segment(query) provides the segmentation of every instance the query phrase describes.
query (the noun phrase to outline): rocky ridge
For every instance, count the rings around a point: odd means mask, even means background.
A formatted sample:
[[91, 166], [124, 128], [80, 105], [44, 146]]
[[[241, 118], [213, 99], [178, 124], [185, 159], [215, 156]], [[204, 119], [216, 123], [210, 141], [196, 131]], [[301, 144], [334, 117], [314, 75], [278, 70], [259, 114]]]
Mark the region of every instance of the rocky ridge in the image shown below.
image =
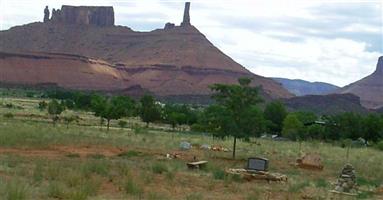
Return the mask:
[[[164, 29], [158, 29], [148, 32], [136, 32], [127, 27], [110, 25], [106, 26], [81, 18], [82, 14], [64, 21], [72, 23], [60, 23], [54, 17], [43, 23], [38, 22], [12, 28], [5, 31], [0, 31], [0, 51], [24, 55], [48, 52], [52, 54], [78, 55], [91, 60], [98, 60], [119, 76], [114, 76], [114, 81], [101, 81], [97, 84], [89, 82], [88, 86], [84, 76], [84, 85], [78, 88], [71, 84], [72, 89], [100, 89], [108, 91], [138, 85], [145, 90], [161, 97], [174, 96], [208, 96], [211, 92], [207, 86], [216, 83], [236, 83], [238, 78], [246, 76], [252, 78], [254, 86], [261, 86], [267, 98], [287, 98], [293, 96], [279, 84], [270, 79], [253, 74], [245, 68], [223, 53], [217, 48], [196, 28], [190, 22], [190, 4], [186, 4], [183, 22], [179, 27], [169, 22]], [[29, 59], [27, 66], [22, 57], [18, 58], [0, 57], [1, 63], [7, 63], [7, 68], [16, 68], [20, 70], [17, 76], [0, 68], [2, 75], [1, 82], [24, 82], [37, 83], [46, 81], [43, 77], [36, 78], [31, 81], [27, 70], [39, 72], [41, 62], [48, 62], [48, 60], [34, 59]], [[49, 64], [58, 68], [70, 68], [76, 72], [76, 66], [71, 66], [59, 59], [50, 59]], [[68, 86], [67, 82], [72, 81], [65, 74], [52, 81], [64, 87]], [[61, 13], [69, 12], [67, 8], [63, 6]], [[74, 10], [82, 11], [87, 7], [82, 7]], [[73, 73], [66, 70], [62, 70], [61, 73]], [[92, 9], [87, 10], [91, 13], [98, 13]], [[98, 87], [92, 88], [95, 85], [105, 85]], [[93, 73], [96, 77], [97, 70]]]
[[383, 56], [378, 59], [378, 62], [375, 71], [370, 75], [356, 82], [350, 84], [338, 90], [337, 93], [345, 94], [346, 93], [351, 93], [356, 95], [360, 97], [362, 105], [370, 109], [377, 109], [383, 106]]

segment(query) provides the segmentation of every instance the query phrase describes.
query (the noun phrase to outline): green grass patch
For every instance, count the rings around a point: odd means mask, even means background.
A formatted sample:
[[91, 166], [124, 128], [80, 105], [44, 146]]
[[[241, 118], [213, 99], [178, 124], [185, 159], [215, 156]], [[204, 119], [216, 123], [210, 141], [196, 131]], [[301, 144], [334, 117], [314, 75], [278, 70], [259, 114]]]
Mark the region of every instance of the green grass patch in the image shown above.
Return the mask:
[[156, 174], [161, 174], [169, 171], [168, 166], [161, 162], [157, 162], [155, 163], [151, 166], [151, 168], [152, 172]]
[[69, 153], [65, 155], [66, 157], [71, 158], [79, 158], [80, 156], [80, 154], [76, 153]]
[[104, 159], [106, 156], [102, 154], [96, 154], [98, 153], [94, 154], [88, 154], [87, 157], [93, 159]]
[[125, 151], [118, 154], [118, 157], [127, 158], [135, 157], [139, 156], [143, 156], [143, 153], [141, 152], [136, 151], [132, 150], [128, 150], [130, 151]]
[[289, 186], [288, 191], [294, 193], [298, 192], [309, 186], [310, 186], [310, 182], [306, 180], [305, 181], [294, 183], [293, 183]]
[[9, 182], [8, 182], [5, 187], [5, 199], [8, 200], [22, 200], [27, 199], [27, 195], [28, 189], [27, 185], [26, 185], [20, 181], [16, 181], [14, 180]]
[[226, 178], [226, 174], [225, 171], [224, 171], [221, 169], [217, 168], [213, 170], [212, 173], [214, 179], [219, 180], [224, 180]]
[[321, 188], [326, 188], [330, 185], [329, 184], [327, 180], [323, 178], [318, 178], [320, 179], [316, 179], [315, 182], [314, 181], [316, 187]]
[[49, 182], [49, 184], [47, 188], [47, 195], [49, 198], [64, 199], [66, 196], [65, 190], [63, 185], [55, 181], [51, 181], [53, 182]]
[[128, 177], [123, 184], [123, 188], [126, 194], [128, 194], [138, 196], [142, 196], [143, 194], [143, 190], [142, 186], [132, 179], [133, 178]]

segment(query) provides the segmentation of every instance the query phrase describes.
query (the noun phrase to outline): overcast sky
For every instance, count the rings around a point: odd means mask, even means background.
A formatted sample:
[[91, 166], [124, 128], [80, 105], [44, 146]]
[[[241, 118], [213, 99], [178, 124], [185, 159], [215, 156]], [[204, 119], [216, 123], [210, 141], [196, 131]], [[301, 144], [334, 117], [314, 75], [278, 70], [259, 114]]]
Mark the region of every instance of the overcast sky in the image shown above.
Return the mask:
[[[373, 72], [375, 68], [378, 57], [383, 55], [383, 0], [350, 0], [344, 1], [330, 0], [326, 1], [308, 0], [280, 0], [276, 1], [270, 0], [200, 0], [191, 2], [191, 23], [195, 26], [215, 45], [238, 62], [253, 72], [257, 74], [269, 77], [281, 77], [314, 81], [321, 81], [343, 86], [355, 81]], [[4, 30], [13, 26], [43, 20], [43, 8], [47, 5], [51, 8], [60, 8], [62, 4], [71, 5], [114, 6], [116, 24], [130, 27], [134, 30], [141, 31], [148, 31], [158, 28], [162, 28], [167, 21], [179, 24], [182, 20], [184, 1], [124, 0], [0, 0], [0, 29]]]

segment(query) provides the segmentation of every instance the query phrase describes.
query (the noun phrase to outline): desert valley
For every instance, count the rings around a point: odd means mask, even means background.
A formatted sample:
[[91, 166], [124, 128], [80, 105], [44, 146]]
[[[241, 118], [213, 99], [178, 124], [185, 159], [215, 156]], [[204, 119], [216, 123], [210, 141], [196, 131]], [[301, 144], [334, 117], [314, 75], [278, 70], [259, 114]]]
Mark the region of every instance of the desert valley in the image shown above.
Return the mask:
[[82, 6], [62, 5], [60, 9], [41, 8], [41, 21], [11, 27], [0, 31], [0, 199], [12, 200], [37, 199], [184, 199], [191, 200], [214, 199], [277, 199], [383, 199], [383, 55], [376, 57], [375, 71], [362, 79], [341, 87], [330, 83], [283, 78], [286, 74], [271, 78], [254, 73], [251, 67], [238, 62], [217, 47], [193, 23], [193, 5], [189, 2], [168, 2], [184, 15], [179, 24], [164, 22], [163, 27], [148, 31], [138, 31], [124, 25], [116, 25], [116, 8], [112, 6]]

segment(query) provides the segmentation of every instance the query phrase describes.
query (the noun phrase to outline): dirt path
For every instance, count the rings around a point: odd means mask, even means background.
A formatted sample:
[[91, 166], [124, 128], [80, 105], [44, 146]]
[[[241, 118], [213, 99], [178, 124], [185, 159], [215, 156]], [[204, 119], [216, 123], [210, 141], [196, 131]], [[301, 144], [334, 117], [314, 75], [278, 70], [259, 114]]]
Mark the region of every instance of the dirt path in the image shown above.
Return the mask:
[[199, 157], [202, 156], [202, 152], [197, 150], [184, 151], [174, 150], [175, 151], [143, 148], [131, 148], [125, 147], [123, 148], [107, 146], [97, 146], [93, 145], [77, 146], [59, 145], [55, 145], [43, 149], [35, 148], [9, 147], [0, 147], [0, 154], [8, 154], [17, 155], [25, 157], [42, 157], [50, 159], [59, 159], [65, 157], [71, 157], [69, 156], [84, 158], [94, 155], [101, 155], [105, 157], [111, 157], [118, 156], [124, 153], [129, 153], [129, 151], [133, 151], [141, 155], [145, 155], [154, 156], [160, 159], [165, 159], [167, 154], [175, 155], [176, 154], [178, 155], [177, 159], [186, 160], [192, 160], [195, 156]]
[[72, 155], [76, 155], [80, 157], [85, 157], [89, 155], [93, 155], [97, 154], [102, 155], [106, 157], [116, 156], [125, 151], [121, 148], [112, 147], [98, 146], [52, 146], [44, 149], [26, 148], [16, 148], [0, 147], [0, 154], [14, 154], [22, 156], [31, 157], [59, 158], [65, 156]]

